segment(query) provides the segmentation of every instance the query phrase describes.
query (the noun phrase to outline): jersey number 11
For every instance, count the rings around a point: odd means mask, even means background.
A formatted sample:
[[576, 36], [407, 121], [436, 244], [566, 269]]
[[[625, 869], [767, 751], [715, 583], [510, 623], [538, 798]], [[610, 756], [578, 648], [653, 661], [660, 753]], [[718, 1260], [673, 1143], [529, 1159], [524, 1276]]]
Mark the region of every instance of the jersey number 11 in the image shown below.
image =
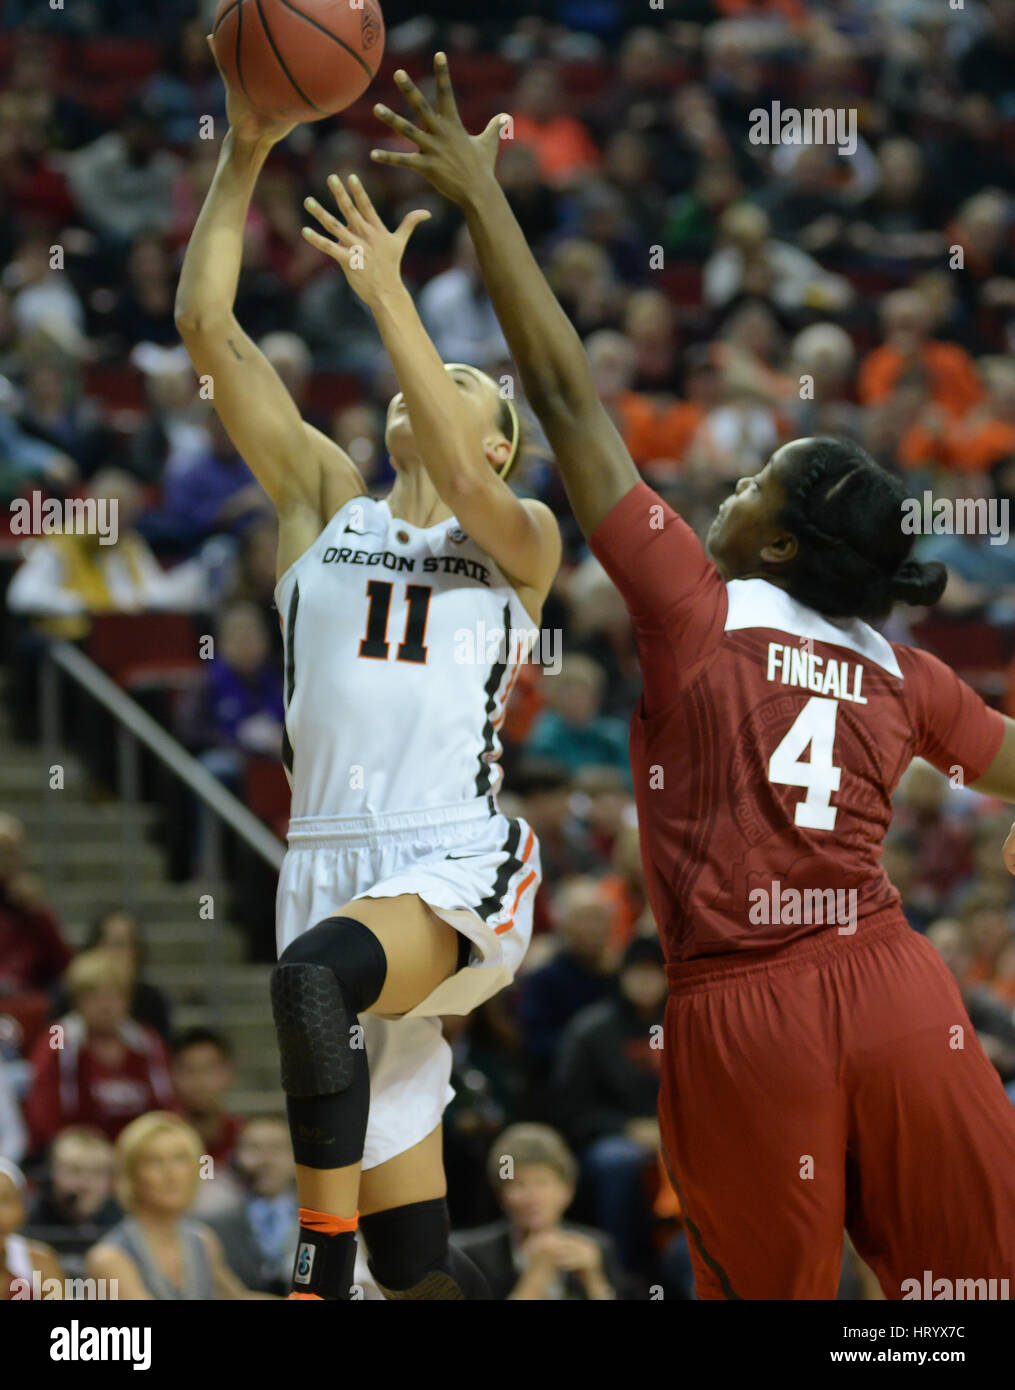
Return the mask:
[[[427, 585], [406, 584], [407, 611], [403, 638], [397, 647], [396, 660], [423, 664], [427, 661], [428, 651], [424, 641], [433, 587]], [[366, 632], [359, 645], [359, 656], [372, 659], [387, 660], [389, 653], [387, 633], [393, 586], [391, 582], [372, 580], [367, 582], [367, 594], [369, 605]]]

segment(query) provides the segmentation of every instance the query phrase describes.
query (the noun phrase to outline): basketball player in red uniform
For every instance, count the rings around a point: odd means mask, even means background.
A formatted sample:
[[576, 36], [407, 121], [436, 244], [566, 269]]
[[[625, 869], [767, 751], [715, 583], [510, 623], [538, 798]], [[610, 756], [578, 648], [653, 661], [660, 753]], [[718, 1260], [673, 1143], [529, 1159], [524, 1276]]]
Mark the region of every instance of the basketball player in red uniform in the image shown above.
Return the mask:
[[[666, 953], [669, 982], [660, 1106], [663, 1143], [686, 1214], [700, 1298], [832, 1299], [839, 1281], [844, 1227], [890, 1298], [912, 1297], [930, 1270], [933, 1281], [1001, 1280], [1015, 1276], [1015, 1114], [973, 1031], [952, 976], [926, 940], [910, 929], [879, 859], [896, 785], [914, 756], [989, 795], [1015, 801], [1015, 723], [987, 707], [951, 670], [926, 652], [887, 642], [867, 620], [886, 615], [895, 600], [931, 605], [945, 588], [945, 569], [911, 561], [912, 536], [902, 534], [902, 487], [850, 441], [800, 439], [781, 448], [720, 507], [703, 548], [691, 529], [642, 481], [595, 391], [581, 343], [542, 276], [492, 172], [502, 117], [471, 138], [459, 122], [445, 59], [438, 54], [436, 110], [399, 74], [417, 125], [377, 107], [382, 121], [417, 144], [418, 153], [374, 152], [379, 161], [414, 168], [463, 209], [500, 322], [564, 477], [577, 520], [628, 604], [639, 646], [645, 690], [632, 721], [630, 749], [648, 891]], [[1004, 851], [1015, 872], [1015, 837]]]

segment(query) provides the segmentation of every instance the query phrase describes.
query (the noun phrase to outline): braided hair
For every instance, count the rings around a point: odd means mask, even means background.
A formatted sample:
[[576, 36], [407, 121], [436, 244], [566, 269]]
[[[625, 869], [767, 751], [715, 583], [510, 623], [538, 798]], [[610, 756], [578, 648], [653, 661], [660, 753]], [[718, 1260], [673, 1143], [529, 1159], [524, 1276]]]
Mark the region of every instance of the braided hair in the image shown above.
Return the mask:
[[830, 617], [884, 618], [897, 600], [911, 605], [932, 605], [940, 599], [947, 582], [946, 568], [938, 562], [923, 563], [909, 559], [914, 537], [902, 530], [903, 504], [907, 494], [902, 482], [877, 464], [860, 446], [849, 440], [830, 437], [814, 437], [794, 449], [794, 474], [786, 484], [787, 499], [779, 519], [796, 537], [799, 549], [786, 572], [789, 592], [801, 602]]

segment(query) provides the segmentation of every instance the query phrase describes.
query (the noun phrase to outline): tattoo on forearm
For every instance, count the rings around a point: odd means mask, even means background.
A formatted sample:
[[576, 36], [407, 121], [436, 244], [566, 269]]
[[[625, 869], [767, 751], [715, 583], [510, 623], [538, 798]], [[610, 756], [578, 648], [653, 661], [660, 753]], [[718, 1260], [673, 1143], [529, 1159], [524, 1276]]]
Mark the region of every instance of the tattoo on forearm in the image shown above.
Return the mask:
[[243, 357], [234, 344], [232, 339], [227, 339], [228, 345], [233, 353], [234, 357], [238, 360], [243, 360]]

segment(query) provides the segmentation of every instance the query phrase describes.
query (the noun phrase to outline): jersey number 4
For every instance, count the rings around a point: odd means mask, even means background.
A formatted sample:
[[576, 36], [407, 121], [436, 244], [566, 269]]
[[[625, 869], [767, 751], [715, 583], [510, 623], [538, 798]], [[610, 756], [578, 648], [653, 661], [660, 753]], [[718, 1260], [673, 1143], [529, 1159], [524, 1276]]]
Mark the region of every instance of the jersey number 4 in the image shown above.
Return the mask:
[[[768, 778], [773, 783], [805, 787], [808, 795], [795, 806], [795, 824], [802, 827], [829, 830], [834, 828], [838, 809], [831, 805], [831, 793], [840, 789], [841, 769], [832, 763], [838, 704], [834, 699], [811, 697], [769, 759]], [[802, 761], [800, 757], [810, 745], [810, 761]]]
[[[432, 592], [431, 586], [406, 584], [407, 610], [403, 638], [397, 647], [396, 660], [423, 664], [427, 661], [428, 651], [424, 641]], [[366, 585], [369, 604], [366, 633], [359, 645], [359, 657], [386, 660], [389, 654], [387, 631], [392, 598], [393, 583], [371, 579]]]

